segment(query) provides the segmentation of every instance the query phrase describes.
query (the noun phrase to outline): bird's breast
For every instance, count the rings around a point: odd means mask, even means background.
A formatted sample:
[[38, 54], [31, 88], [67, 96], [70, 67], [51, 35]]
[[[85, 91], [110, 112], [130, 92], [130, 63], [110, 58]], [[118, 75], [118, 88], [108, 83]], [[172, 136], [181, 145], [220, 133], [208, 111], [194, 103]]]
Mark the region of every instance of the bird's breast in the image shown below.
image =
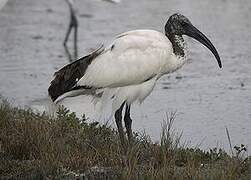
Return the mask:
[[179, 69], [184, 65], [186, 61], [186, 57], [178, 56], [176, 56], [176, 55], [172, 53], [171, 55], [167, 57], [165, 62], [161, 69], [161, 73], [162, 75], [165, 74], [171, 73]]

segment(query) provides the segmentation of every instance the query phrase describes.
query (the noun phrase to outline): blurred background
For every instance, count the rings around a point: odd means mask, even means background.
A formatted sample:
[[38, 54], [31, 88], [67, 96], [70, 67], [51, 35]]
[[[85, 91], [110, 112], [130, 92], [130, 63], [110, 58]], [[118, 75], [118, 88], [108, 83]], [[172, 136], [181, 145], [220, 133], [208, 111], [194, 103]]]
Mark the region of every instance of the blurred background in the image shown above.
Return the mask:
[[[187, 39], [189, 50], [189, 59], [187, 64], [177, 72], [163, 77], [159, 81], [153, 92], [141, 106], [135, 105], [133, 112], [133, 129], [139, 131], [144, 131], [151, 136], [153, 140], [159, 140], [161, 124], [166, 117], [166, 113], [175, 112], [177, 116], [174, 125], [176, 131], [183, 134], [182, 139], [193, 147], [199, 144], [201, 148], [218, 147], [229, 149], [225, 127], [227, 127], [231, 136], [232, 144], [246, 144], [251, 151], [251, 32], [251, 0], [206, 0], [202, 1], [198, 0], [124, 0], [119, 3], [108, 3], [104, 1], [92, 0], [75, 0], [75, 4], [79, 26], [78, 31], [78, 57], [83, 56], [103, 43], [109, 43], [117, 34], [134, 29], [153, 29], [163, 32], [165, 23], [171, 14], [177, 12], [181, 13], [188, 17], [198, 29], [205, 33], [217, 48], [223, 63], [223, 68], [219, 69], [212, 54], [198, 43], [191, 39]], [[54, 72], [70, 62], [62, 43], [70, 20], [69, 8], [64, 0], [52, 0], [48, 1], [34, 0], [9, 0], [0, 12], [0, 95], [10, 101], [13, 105], [23, 107], [31, 107], [36, 110], [42, 111], [49, 100], [47, 90]], [[79, 115], [84, 113], [80, 99], [73, 98], [64, 105]], [[70, 53], [74, 50], [72, 37], [71, 35], [68, 44]], [[109, 123], [114, 124], [112, 118]]]

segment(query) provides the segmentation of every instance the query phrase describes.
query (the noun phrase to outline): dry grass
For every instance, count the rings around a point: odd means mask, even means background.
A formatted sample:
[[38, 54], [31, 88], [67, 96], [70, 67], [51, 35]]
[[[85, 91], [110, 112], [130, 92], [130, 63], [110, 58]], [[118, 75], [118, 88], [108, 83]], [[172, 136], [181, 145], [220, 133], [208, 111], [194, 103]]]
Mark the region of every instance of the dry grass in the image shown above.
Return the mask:
[[79, 120], [74, 114], [63, 108], [59, 110], [57, 118], [52, 119], [44, 114], [38, 114], [31, 111], [11, 107], [8, 103], [2, 102], [0, 108], [0, 179], [87, 179], [183, 179], [220, 179], [225, 180], [246, 179], [250, 179], [251, 175], [251, 158], [245, 154], [246, 149], [244, 145], [234, 147], [234, 153], [230, 156], [222, 150], [214, 148], [207, 152], [197, 149], [191, 149], [180, 146], [180, 135], [175, 134], [172, 130], [172, 125], [175, 118], [175, 114], [171, 114], [163, 125], [160, 143], [153, 143], [148, 136], [144, 135], [134, 134], [135, 142], [126, 155], [122, 153], [117, 133], [114, 129], [97, 123], [90, 124], [86, 122], [84, 117]]

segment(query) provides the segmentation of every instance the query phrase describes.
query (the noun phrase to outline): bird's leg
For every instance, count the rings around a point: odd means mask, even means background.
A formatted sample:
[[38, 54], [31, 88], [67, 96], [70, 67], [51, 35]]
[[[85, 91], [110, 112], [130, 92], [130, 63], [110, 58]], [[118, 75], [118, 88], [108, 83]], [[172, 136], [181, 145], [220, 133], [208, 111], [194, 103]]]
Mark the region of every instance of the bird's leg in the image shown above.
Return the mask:
[[69, 61], [72, 62], [73, 60], [70, 53], [68, 48], [66, 44], [64, 47], [65, 52], [68, 57]]
[[76, 61], [78, 57], [78, 49], [77, 45], [78, 35], [78, 22], [76, 17], [74, 13], [73, 20], [74, 34], [74, 57]]
[[67, 44], [70, 34], [72, 30], [73, 27], [74, 29], [74, 59], [72, 60], [76, 60], [78, 55], [77, 39], [78, 35], [78, 22], [75, 9], [74, 8], [72, 3], [71, 3], [67, 0], [66, 1], [69, 7], [70, 11], [70, 21], [66, 34], [63, 44], [65, 48], [65, 50], [68, 56], [70, 61], [72, 61], [71, 54], [70, 54], [68, 49]]
[[133, 138], [131, 126], [132, 124], [132, 120], [130, 116], [130, 105], [126, 104], [126, 108], [125, 113], [124, 120], [127, 134], [129, 143], [130, 145], [132, 142], [132, 138]]
[[125, 103], [123, 103], [120, 107], [115, 113], [115, 119], [118, 130], [121, 143], [122, 147], [125, 148], [125, 140], [123, 128], [122, 123], [122, 111]]
[[[66, 48], [67, 46], [67, 42], [71, 31], [73, 27], [72, 22], [70, 22], [70, 23], [67, 30], [65, 38], [63, 44]], [[71, 19], [70, 21], [72, 21]]]
[[66, 0], [67, 5], [69, 6], [70, 14], [70, 21], [66, 34], [63, 44], [65, 46], [66, 46], [70, 33], [74, 25], [74, 17], [76, 17], [75, 14], [74, 7], [73, 9], [73, 4], [68, 0]]
[[65, 51], [68, 57], [70, 62], [72, 61], [72, 57], [70, 52], [69, 51], [67, 44], [69, 36], [73, 27], [72, 23], [72, 19], [71, 19], [67, 30], [65, 38], [63, 43]]

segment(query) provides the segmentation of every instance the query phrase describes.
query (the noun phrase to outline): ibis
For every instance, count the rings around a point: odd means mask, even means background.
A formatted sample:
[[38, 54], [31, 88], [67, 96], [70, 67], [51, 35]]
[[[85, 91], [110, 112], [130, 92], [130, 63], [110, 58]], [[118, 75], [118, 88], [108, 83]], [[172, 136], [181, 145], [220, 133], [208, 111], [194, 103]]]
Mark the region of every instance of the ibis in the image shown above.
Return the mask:
[[[165, 25], [165, 34], [154, 30], [141, 29], [129, 31], [116, 36], [112, 42], [106, 47], [102, 46], [91, 53], [80, 59], [65, 66], [56, 72], [48, 90], [50, 97], [54, 102], [58, 102], [67, 97], [80, 95], [87, 95], [99, 98], [103, 105], [109, 100], [112, 102], [112, 110], [118, 130], [120, 141], [123, 146], [132, 141], [133, 136], [131, 127], [132, 123], [130, 112], [132, 103], [136, 101], [142, 102], [153, 90], [158, 79], [162, 76], [173, 72], [181, 68], [185, 63], [187, 59], [186, 45], [183, 38], [184, 35], [190, 36], [201, 43], [211, 51], [215, 57], [220, 68], [222, 67], [220, 57], [216, 49], [209, 39], [192, 24], [188, 18], [181, 14], [175, 13], [169, 17]], [[125, 137], [125, 132], [121, 121], [124, 121], [127, 137]]]

